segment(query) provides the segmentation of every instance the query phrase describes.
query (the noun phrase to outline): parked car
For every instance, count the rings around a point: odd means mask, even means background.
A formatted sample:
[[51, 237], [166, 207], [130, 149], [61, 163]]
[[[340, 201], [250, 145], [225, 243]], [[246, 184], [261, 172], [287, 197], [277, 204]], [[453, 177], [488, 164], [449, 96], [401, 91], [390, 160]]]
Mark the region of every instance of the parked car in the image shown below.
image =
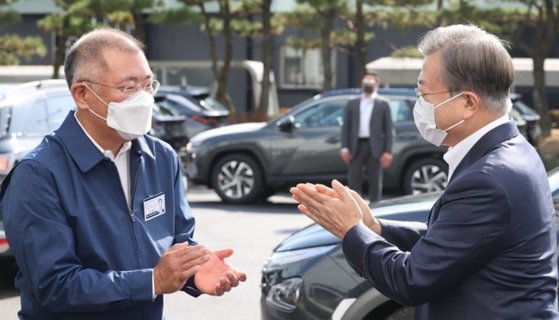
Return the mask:
[[184, 147], [188, 143], [189, 139], [187, 119], [186, 115], [182, 115], [171, 106], [164, 100], [157, 99], [156, 98], [152, 116], [152, 126], [149, 132], [150, 135], [160, 138], [168, 143], [177, 151]]
[[[264, 198], [285, 187], [301, 181], [316, 182], [327, 182], [334, 178], [345, 182], [348, 168], [339, 155], [344, 109], [350, 99], [359, 97], [360, 89], [337, 89], [320, 94], [297, 105], [285, 114], [266, 123], [252, 123], [238, 124], [203, 132], [193, 138], [187, 147], [186, 172], [190, 182], [207, 186], [215, 190], [222, 200], [228, 202], [249, 202]], [[381, 88], [379, 93], [388, 99], [396, 132], [393, 150], [393, 164], [383, 171], [384, 188], [407, 194], [413, 194], [441, 190], [446, 187], [447, 173], [448, 168], [442, 157], [446, 149], [433, 146], [421, 137], [413, 121], [413, 107], [417, 98], [414, 89], [393, 89]], [[521, 131], [525, 131], [526, 123], [519, 115], [512, 111]]]
[[227, 107], [222, 104], [218, 101], [212, 97], [210, 89], [206, 87], [196, 86], [174, 86], [166, 85], [160, 87], [158, 91], [158, 95], [171, 94], [179, 95], [189, 100], [197, 105], [201, 108], [207, 111], [217, 111], [222, 113], [228, 116], [229, 114]]
[[[170, 114], [184, 117], [185, 123], [184, 127], [188, 139], [203, 131], [224, 125], [228, 123], [229, 112], [227, 110], [204, 108], [203, 105], [208, 105], [206, 102], [209, 98], [199, 101], [193, 98], [189, 99], [182, 95], [171, 93], [167, 93], [158, 91], [155, 95], [155, 102], [160, 108], [164, 109]], [[185, 142], [182, 146], [183, 148], [186, 144]]]
[[527, 125], [526, 132], [525, 136], [530, 143], [537, 146], [541, 139], [542, 129], [541, 131], [540, 119], [541, 119], [540, 115], [527, 105], [521, 100], [521, 95], [515, 93], [511, 93], [511, 99], [513, 106], [513, 110], [517, 111], [522, 118], [526, 121]]
[[[262, 293], [260, 302], [262, 318], [267, 320], [294, 319], [335, 319], [358, 320], [371, 319], [410, 320], [414, 318], [413, 308], [403, 306], [378, 292], [367, 280], [358, 275], [348, 263], [343, 253], [341, 240], [318, 225], [312, 224], [291, 235], [276, 247], [262, 269], [261, 288]], [[417, 221], [426, 222], [431, 208], [441, 192], [407, 196], [383, 201], [372, 206], [376, 217], [404, 221]], [[556, 210], [556, 224], [559, 224], [559, 169], [554, 169], [548, 176]]]
[[11, 256], [11, 253], [9, 249], [9, 245], [6, 237], [5, 232], [4, 226], [0, 215], [0, 258]]
[[38, 145], [44, 136], [60, 126], [69, 111], [75, 107], [74, 103], [64, 80], [46, 80], [31, 82], [16, 86], [5, 92], [4, 98], [0, 100], [0, 182], [5, 177], [17, 161], [33, 148]]

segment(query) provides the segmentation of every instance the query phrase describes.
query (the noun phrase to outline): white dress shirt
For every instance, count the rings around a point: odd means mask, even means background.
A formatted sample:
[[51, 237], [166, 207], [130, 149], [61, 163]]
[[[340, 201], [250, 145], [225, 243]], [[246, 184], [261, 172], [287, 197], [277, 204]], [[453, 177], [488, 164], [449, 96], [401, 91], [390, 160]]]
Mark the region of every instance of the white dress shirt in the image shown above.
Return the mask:
[[360, 101], [360, 115], [359, 117], [360, 121], [358, 135], [359, 138], [370, 138], [370, 123], [373, 110], [374, 106], [374, 100], [376, 96], [376, 91], [370, 96], [362, 95]]
[[122, 188], [129, 208], [131, 204], [130, 201], [130, 182], [129, 165], [129, 161], [131, 144], [130, 140], [124, 143], [116, 156], [113, 155], [112, 151], [103, 149], [89, 134], [84, 128], [75, 114], [74, 115], [78, 123], [86, 135], [104, 156], [114, 162], [118, 172]]
[[444, 160], [448, 163], [449, 168], [448, 177], [449, 182], [452, 176], [452, 175], [461, 161], [474, 145], [487, 133], [498, 126], [510, 121], [508, 114], [507, 114], [491, 122], [478, 130], [457, 144], [453, 147], [449, 148], [447, 152], [443, 156]]

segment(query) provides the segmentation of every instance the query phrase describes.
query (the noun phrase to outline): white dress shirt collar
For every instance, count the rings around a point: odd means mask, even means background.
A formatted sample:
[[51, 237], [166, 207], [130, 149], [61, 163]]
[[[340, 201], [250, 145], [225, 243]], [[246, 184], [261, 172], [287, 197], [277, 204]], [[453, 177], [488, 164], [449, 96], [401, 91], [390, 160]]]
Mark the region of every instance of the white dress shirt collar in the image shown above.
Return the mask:
[[104, 156], [114, 162], [118, 172], [122, 188], [126, 199], [129, 206], [130, 206], [130, 179], [129, 168], [130, 150], [132, 143], [129, 141], [125, 142], [121, 147], [117, 155], [115, 157], [112, 152], [113, 151], [103, 149], [89, 134], [82, 125], [74, 112], [75, 119], [86, 135]]
[[449, 148], [447, 152], [443, 155], [444, 160], [448, 163], [449, 168], [448, 177], [448, 181], [450, 181], [451, 177], [461, 161], [475, 144], [487, 133], [498, 126], [510, 121], [508, 114], [507, 114], [491, 122], [485, 126], [481, 128], [457, 144], [453, 147]]

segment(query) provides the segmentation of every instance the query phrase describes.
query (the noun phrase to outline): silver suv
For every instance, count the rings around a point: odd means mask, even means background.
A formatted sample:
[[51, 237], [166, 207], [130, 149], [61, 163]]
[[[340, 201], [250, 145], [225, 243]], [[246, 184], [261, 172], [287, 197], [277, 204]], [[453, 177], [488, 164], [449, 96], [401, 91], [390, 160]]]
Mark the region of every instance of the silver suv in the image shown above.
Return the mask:
[[69, 92], [65, 80], [41, 80], [15, 86], [3, 94], [0, 101], [0, 182], [21, 158], [39, 144], [43, 137], [60, 126], [70, 110], [75, 109], [75, 104]]

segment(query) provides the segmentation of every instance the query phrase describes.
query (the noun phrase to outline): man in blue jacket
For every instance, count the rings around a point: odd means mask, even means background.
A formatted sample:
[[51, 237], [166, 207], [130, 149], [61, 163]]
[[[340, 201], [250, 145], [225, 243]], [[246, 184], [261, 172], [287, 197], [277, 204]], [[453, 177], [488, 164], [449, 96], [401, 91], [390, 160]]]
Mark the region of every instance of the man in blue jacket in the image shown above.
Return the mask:
[[402, 223], [374, 218], [362, 199], [334, 180], [332, 188], [301, 184], [292, 189], [293, 197], [300, 202], [299, 209], [321, 225], [343, 239], [343, 249], [349, 263], [383, 294], [405, 305], [416, 306], [416, 319], [557, 319], [557, 275], [555, 215], [545, 168], [535, 149], [527, 142], [507, 115], [511, 107], [509, 91], [514, 79], [512, 61], [502, 42], [496, 37], [474, 26], [456, 25], [434, 29], [422, 39], [418, 47], [425, 56], [418, 82], [418, 99], [413, 111], [416, 125], [424, 138], [433, 144], [450, 146], [444, 157], [449, 165], [449, 181], [446, 189], [432, 209], [427, 225], [420, 223]]
[[65, 75], [77, 108], [69, 114], [59, 129], [47, 137], [19, 163], [2, 185], [2, 213], [8, 239], [20, 269], [15, 283], [21, 294], [20, 319], [162, 319], [163, 294], [182, 290], [194, 296], [201, 294], [221, 295], [246, 279], [246, 275], [223, 260], [232, 254], [231, 249], [213, 251], [192, 240], [195, 222], [185, 198], [185, 191], [181, 181], [179, 161], [172, 148], [158, 139], [145, 135], [150, 129], [154, 93], [159, 86], [150, 69], [140, 42], [125, 33], [110, 29], [100, 29], [82, 36], [69, 50], [65, 63]]

